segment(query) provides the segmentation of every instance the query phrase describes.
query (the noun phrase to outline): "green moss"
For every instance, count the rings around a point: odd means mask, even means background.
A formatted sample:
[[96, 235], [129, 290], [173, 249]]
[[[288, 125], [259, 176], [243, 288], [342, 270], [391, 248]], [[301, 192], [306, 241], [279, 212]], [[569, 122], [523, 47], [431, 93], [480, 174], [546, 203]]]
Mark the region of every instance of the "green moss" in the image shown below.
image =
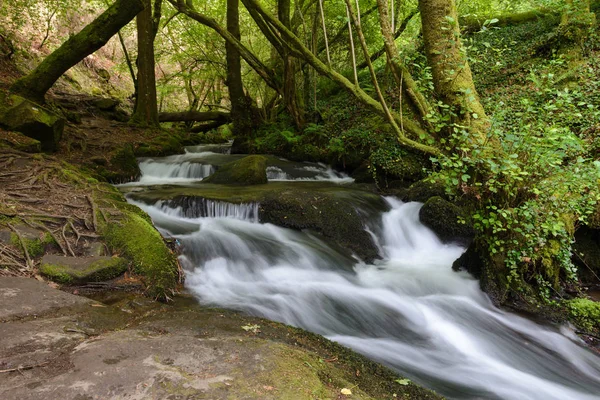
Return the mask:
[[[52, 237], [49, 233], [45, 233], [41, 238], [37, 239], [31, 239], [23, 237], [23, 241], [30, 257], [35, 258], [43, 254], [47, 245], [54, 243], [54, 239]], [[15, 233], [11, 233], [11, 244], [16, 247], [17, 247], [23, 251], [23, 247], [18, 237]]]
[[600, 303], [588, 299], [578, 298], [569, 301], [567, 303], [571, 319], [578, 325], [590, 332], [599, 331], [600, 329]]
[[63, 284], [69, 284], [73, 283], [74, 279], [71, 275], [65, 272], [63, 266], [50, 264], [43, 264], [40, 268], [40, 272], [55, 282]]
[[266, 173], [267, 161], [266, 157], [257, 155], [253, 155], [223, 165], [212, 175], [204, 179], [204, 183], [243, 185], [250, 185], [265, 184], [268, 182]]
[[149, 157], [164, 156], [181, 153], [183, 152], [185, 138], [176, 132], [167, 132], [159, 135], [148, 142], [142, 144], [134, 150], [135, 155], [139, 157]]
[[159, 233], [149, 221], [138, 213], [130, 211], [127, 207], [122, 207], [123, 217], [119, 223], [104, 224], [102, 231], [107, 243], [112, 249], [125, 255], [133, 262], [135, 272], [143, 277], [149, 295], [162, 299], [170, 297], [177, 287], [177, 263], [176, 256], [168, 249]]
[[40, 267], [40, 272], [45, 276], [56, 282], [65, 284], [106, 281], [114, 278], [124, 273], [127, 269], [127, 261], [118, 257], [112, 257], [99, 260], [83, 268], [79, 268], [69, 265], [47, 264], [43, 263]]

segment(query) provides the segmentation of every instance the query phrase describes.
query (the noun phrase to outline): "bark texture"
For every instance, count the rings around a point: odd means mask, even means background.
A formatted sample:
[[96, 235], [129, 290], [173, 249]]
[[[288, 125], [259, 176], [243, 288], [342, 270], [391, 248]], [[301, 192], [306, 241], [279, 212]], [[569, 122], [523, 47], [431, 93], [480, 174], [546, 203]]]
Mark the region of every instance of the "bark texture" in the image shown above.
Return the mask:
[[[231, 105], [231, 116], [233, 120], [233, 128], [235, 136], [244, 137], [250, 137], [252, 132], [253, 124], [251, 100], [245, 95], [242, 77], [242, 73], [241, 56], [239, 51], [233, 43], [226, 42], [227, 78], [227, 83]], [[227, 30], [236, 40], [240, 41], [241, 37], [239, 23], [239, 0], [227, 0]]]
[[138, 71], [136, 92], [137, 94], [135, 108], [131, 121], [136, 124], [154, 126], [159, 126], [155, 70], [155, 60], [154, 43], [161, 17], [161, 4], [162, 0], [156, 0], [153, 5], [151, 0], [143, 0], [145, 7], [143, 11], [137, 15], [136, 21], [138, 41], [138, 54], [137, 63]]
[[111, 37], [143, 10], [145, 4], [140, 0], [117, 0], [114, 4], [77, 34], [71, 37], [56, 50], [48, 56], [32, 71], [26, 76], [16, 81], [11, 87], [11, 91], [37, 103], [44, 103], [45, 94], [65, 72], [86, 57], [105, 45]]
[[450, 106], [450, 110], [455, 114], [455, 122], [467, 127], [484, 142], [489, 124], [486, 114], [477, 94], [466, 55], [461, 45], [458, 17], [455, 0], [419, 0], [419, 6], [421, 14], [423, 35], [428, 63], [432, 70], [435, 92], [442, 102]]

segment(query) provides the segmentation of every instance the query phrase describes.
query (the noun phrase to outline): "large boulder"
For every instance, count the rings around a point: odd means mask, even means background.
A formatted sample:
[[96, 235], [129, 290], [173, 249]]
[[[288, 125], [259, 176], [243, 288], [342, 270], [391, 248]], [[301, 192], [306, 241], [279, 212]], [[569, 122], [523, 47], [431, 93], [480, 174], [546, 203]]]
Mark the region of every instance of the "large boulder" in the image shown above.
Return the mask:
[[419, 217], [421, 222], [435, 232], [440, 239], [445, 243], [458, 243], [462, 245], [467, 245], [471, 243], [475, 234], [473, 227], [468, 222], [468, 217], [462, 209], [438, 196], [431, 198], [424, 204], [419, 213]]
[[8, 130], [20, 132], [29, 137], [41, 142], [42, 151], [55, 151], [62, 136], [65, 120], [45, 108], [22, 97], [14, 95], [0, 97], [0, 126]]
[[266, 171], [267, 165], [267, 158], [259, 155], [252, 155], [223, 165], [212, 175], [204, 179], [205, 184], [206, 183], [240, 185], [255, 185], [268, 183]]

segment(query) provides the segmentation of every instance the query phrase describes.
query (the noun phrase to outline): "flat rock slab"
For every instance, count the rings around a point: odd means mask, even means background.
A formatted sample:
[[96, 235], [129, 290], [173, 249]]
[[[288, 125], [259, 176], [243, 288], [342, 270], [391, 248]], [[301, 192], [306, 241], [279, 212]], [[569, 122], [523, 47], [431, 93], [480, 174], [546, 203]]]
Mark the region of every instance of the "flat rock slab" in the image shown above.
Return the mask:
[[12, 277], [0, 277], [0, 321], [35, 316], [40, 316], [61, 309], [65, 309], [92, 303], [91, 300], [81, 297], [72, 295], [52, 288], [45, 283], [33, 279]]
[[[24, 310], [37, 318], [21, 319], [0, 323], [0, 398], [4, 400], [30, 400], [171, 399], [348, 399], [340, 390], [351, 387], [352, 399], [406, 398], [417, 399], [439, 399], [437, 395], [412, 385], [402, 386], [395, 384], [396, 375], [386, 375], [382, 366], [368, 367], [370, 362], [353, 353], [350, 358], [357, 364], [348, 365], [342, 348], [324, 339], [283, 325], [222, 310], [201, 308], [190, 298], [180, 297], [170, 306], [132, 295], [105, 299], [111, 306], [61, 292], [33, 279], [0, 277], [0, 298], [3, 315], [22, 315]], [[53, 308], [68, 308], [68, 313], [48, 313]], [[317, 350], [324, 344], [329, 351]], [[374, 380], [363, 381], [365, 375]]]

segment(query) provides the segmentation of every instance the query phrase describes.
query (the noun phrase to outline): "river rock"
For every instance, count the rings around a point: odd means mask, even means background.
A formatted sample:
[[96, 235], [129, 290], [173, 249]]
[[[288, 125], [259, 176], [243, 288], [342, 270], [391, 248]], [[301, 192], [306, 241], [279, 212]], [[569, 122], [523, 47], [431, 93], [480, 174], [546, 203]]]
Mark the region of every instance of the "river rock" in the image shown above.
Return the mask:
[[103, 256], [87, 257], [65, 257], [54, 255], [45, 255], [42, 259], [40, 270], [41, 274], [59, 283], [69, 284], [104, 281], [112, 279], [124, 273], [127, 269], [127, 263], [124, 259], [117, 257], [107, 257]]
[[213, 174], [202, 181], [206, 183], [240, 185], [251, 185], [266, 184], [268, 181], [266, 172], [267, 162], [267, 158], [260, 155], [252, 155], [223, 165]]
[[440, 197], [436, 196], [431, 198], [424, 204], [419, 213], [419, 218], [421, 222], [435, 232], [444, 243], [458, 243], [464, 245], [469, 245], [475, 234], [473, 227], [468, 221], [468, 217], [461, 208], [447, 201]]
[[47, 151], [55, 151], [62, 136], [65, 120], [59, 117], [47, 109], [26, 99], [16, 95], [11, 95], [6, 97], [0, 98], [0, 126], [6, 129], [19, 132], [40, 142], [42, 150]]

